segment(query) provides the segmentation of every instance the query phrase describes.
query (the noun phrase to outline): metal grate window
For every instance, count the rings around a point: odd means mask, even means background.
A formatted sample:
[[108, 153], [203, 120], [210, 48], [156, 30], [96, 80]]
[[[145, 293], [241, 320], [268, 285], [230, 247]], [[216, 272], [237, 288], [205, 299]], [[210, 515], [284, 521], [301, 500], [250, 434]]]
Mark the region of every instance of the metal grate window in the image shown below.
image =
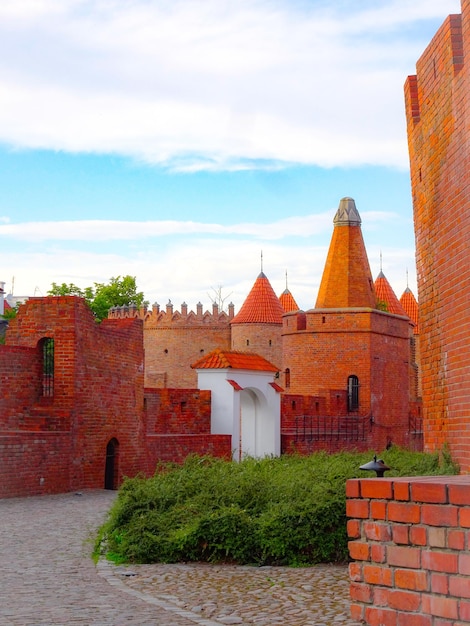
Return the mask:
[[50, 338], [46, 338], [42, 340], [43, 375], [43, 397], [52, 397], [54, 394], [54, 339]]
[[359, 410], [359, 381], [357, 376], [353, 375], [348, 377], [347, 391], [348, 397], [348, 412]]

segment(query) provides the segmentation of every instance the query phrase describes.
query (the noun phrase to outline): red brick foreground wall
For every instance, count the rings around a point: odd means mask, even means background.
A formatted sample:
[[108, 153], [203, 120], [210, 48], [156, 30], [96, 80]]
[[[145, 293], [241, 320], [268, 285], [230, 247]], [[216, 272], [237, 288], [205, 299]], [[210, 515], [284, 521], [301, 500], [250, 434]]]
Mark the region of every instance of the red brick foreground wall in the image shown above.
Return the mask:
[[462, 626], [470, 622], [470, 476], [449, 476], [443, 477], [391, 478], [354, 479], [347, 482], [347, 507], [350, 556], [354, 560], [350, 565], [351, 614], [353, 618], [371, 626]]
[[439, 450], [447, 443], [453, 458], [458, 462], [463, 472], [470, 473], [470, 432], [468, 425], [470, 406], [470, 352], [467, 347], [470, 328], [469, 302], [470, 294], [470, 266], [468, 262], [468, 243], [470, 236], [470, 145], [469, 140], [470, 108], [470, 0], [461, 0], [462, 13], [447, 18], [417, 62], [416, 75], [408, 77], [405, 87], [406, 111], [414, 214], [419, 301], [419, 316], [424, 418], [424, 444], [426, 450]]

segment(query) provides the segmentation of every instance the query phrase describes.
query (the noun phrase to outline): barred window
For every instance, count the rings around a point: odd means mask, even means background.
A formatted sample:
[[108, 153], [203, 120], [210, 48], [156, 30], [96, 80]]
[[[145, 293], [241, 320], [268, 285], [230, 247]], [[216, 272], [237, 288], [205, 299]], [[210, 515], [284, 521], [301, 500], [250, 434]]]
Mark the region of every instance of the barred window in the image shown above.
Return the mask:
[[40, 347], [42, 351], [42, 395], [45, 397], [53, 397], [54, 393], [54, 339], [50, 338], [43, 338], [40, 343]]
[[359, 407], [359, 380], [357, 376], [353, 375], [348, 377], [347, 387], [348, 405], [348, 411], [357, 411]]

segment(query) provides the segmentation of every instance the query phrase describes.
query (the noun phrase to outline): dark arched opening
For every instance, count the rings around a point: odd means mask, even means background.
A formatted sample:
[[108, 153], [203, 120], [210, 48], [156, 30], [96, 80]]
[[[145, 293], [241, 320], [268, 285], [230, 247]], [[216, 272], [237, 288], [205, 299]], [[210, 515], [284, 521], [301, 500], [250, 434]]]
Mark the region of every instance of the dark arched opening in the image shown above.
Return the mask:
[[359, 410], [359, 380], [356, 375], [352, 375], [348, 377], [347, 385], [348, 401], [348, 411], [351, 412]]
[[119, 444], [116, 438], [112, 438], [108, 443], [106, 447], [105, 481], [104, 488], [111, 490], [117, 489], [118, 483], [118, 454]]

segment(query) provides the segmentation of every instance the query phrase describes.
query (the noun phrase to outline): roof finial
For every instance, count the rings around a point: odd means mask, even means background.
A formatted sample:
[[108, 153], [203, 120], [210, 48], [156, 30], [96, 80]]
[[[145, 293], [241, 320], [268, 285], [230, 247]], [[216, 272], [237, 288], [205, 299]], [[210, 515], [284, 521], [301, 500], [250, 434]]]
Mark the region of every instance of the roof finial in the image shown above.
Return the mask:
[[288, 285], [287, 272], [287, 268], [285, 272], [286, 286], [286, 290], [288, 290]]
[[383, 269], [382, 260], [382, 252], [380, 249], [380, 271], [381, 273]]
[[263, 273], [263, 252], [261, 249], [261, 273]]
[[407, 290], [409, 287], [409, 281], [408, 268], [406, 268], [406, 280]]

